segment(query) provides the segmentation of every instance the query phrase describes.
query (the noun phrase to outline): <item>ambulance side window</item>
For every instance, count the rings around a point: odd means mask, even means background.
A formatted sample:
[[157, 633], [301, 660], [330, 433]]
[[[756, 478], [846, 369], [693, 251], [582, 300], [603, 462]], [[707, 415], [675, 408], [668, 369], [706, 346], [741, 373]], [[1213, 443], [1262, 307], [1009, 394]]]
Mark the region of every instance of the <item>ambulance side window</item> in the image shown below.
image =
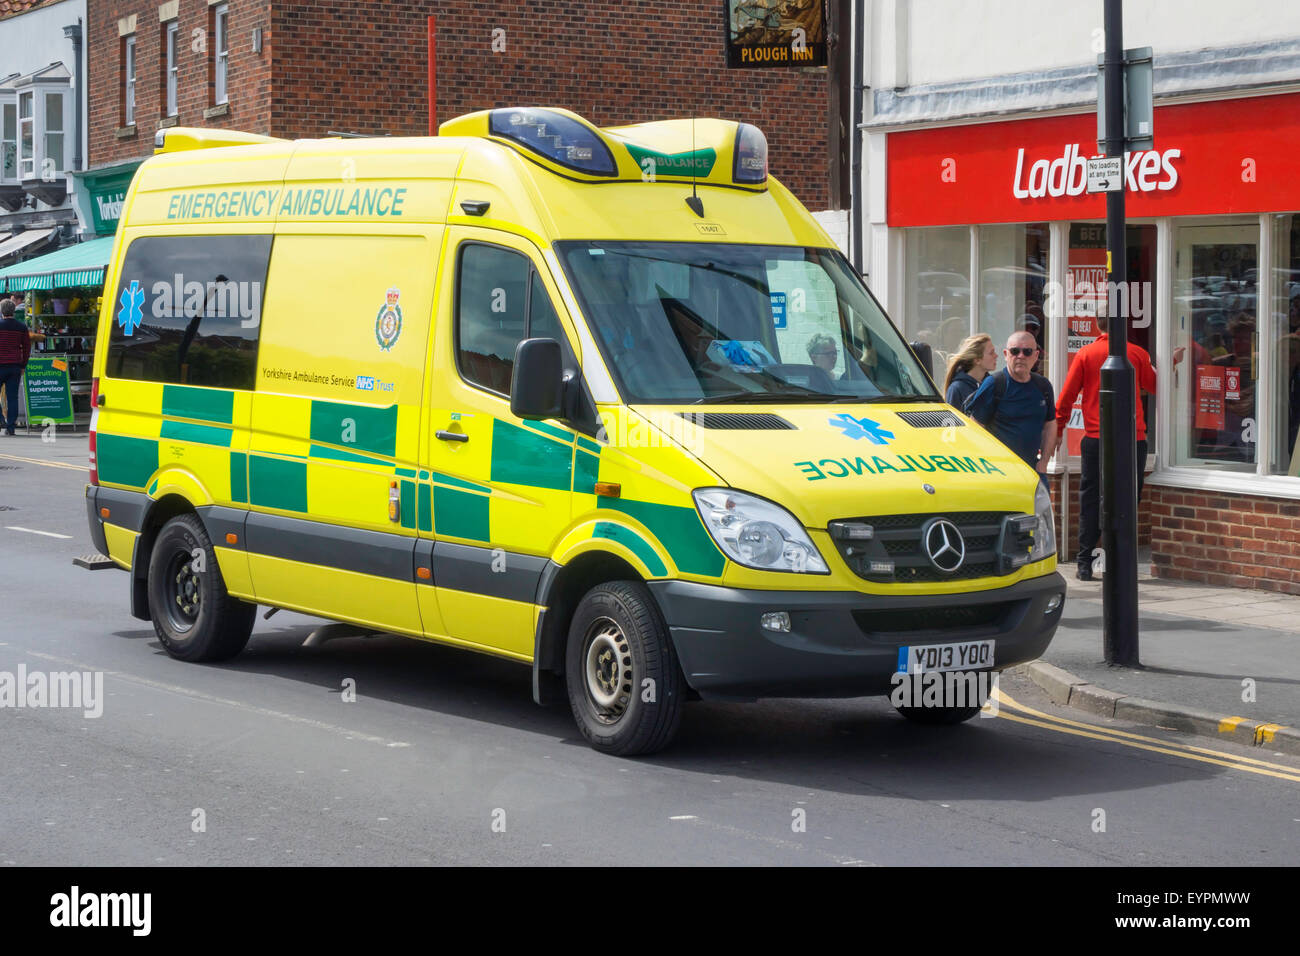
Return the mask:
[[509, 395], [515, 350], [519, 342], [528, 337], [552, 337], [561, 342], [566, 368], [573, 368], [576, 364], [544, 285], [527, 257], [511, 250], [479, 243], [468, 243], [462, 247], [459, 259], [456, 299], [456, 352], [459, 371], [466, 382], [503, 396]]
[[117, 289], [112, 292], [115, 321], [111, 330], [106, 372], [112, 378], [235, 389], [254, 388], [264, 290], [272, 241], [269, 235], [236, 236], [141, 237], [132, 241], [126, 252]]

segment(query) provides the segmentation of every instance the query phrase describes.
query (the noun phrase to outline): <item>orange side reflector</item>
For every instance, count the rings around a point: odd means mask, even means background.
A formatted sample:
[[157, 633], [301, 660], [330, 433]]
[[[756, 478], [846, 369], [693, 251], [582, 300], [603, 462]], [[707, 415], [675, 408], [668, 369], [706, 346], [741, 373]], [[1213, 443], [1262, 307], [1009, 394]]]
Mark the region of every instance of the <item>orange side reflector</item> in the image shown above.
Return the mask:
[[418, 567], [416, 573], [419, 580], [431, 580], [432, 576], [431, 569], [424, 567]]
[[226, 543], [233, 545], [238, 544], [238, 538], [237, 534], [233, 533], [227, 533], [225, 537]]
[[110, 509], [106, 507], [101, 507], [100, 512], [101, 518], [106, 519], [110, 518]]
[[610, 497], [619, 497], [621, 494], [621, 484], [610, 482], [595, 482], [595, 494]]

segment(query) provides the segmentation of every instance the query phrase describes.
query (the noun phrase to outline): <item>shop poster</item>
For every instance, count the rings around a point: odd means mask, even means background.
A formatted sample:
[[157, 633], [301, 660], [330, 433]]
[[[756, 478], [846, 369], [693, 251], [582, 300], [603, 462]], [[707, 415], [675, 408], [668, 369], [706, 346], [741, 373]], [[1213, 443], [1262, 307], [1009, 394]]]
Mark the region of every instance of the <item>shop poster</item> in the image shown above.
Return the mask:
[[70, 424], [74, 422], [69, 377], [68, 359], [66, 355], [52, 354], [31, 357], [26, 367], [24, 379], [29, 427], [38, 427], [48, 422]]

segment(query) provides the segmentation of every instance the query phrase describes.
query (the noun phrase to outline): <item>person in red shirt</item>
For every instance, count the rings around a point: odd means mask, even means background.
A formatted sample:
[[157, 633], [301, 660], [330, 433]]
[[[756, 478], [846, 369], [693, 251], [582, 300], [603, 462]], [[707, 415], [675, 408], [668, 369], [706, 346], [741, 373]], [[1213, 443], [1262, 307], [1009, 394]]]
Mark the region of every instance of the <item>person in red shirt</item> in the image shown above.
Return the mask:
[[[1081, 477], [1079, 491], [1079, 549], [1076, 556], [1078, 580], [1092, 580], [1092, 553], [1100, 535], [1099, 510], [1100, 487], [1099, 406], [1100, 370], [1108, 355], [1108, 318], [1099, 315], [1095, 320], [1102, 335], [1077, 352], [1071, 361], [1057, 404], [1057, 418], [1059, 433], [1064, 434], [1076, 397], [1082, 392], [1085, 435], [1081, 443]], [[1155, 394], [1156, 376], [1148, 353], [1138, 345], [1128, 342], [1128, 357], [1135, 370], [1137, 493], [1140, 499], [1147, 454], [1146, 428], [1141, 398], [1142, 391]]]
[[14, 318], [15, 307], [12, 301], [7, 300], [0, 304], [0, 387], [5, 393], [7, 415], [0, 415], [0, 429], [8, 436], [14, 436], [19, 406], [19, 383], [31, 352], [31, 338], [27, 326]]

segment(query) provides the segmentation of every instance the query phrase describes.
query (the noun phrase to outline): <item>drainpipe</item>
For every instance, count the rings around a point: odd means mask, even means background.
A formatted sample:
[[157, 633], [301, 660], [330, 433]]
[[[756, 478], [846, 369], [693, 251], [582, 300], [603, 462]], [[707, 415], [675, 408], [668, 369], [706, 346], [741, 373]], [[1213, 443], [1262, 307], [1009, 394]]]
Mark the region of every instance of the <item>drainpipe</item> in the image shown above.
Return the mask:
[[77, 23], [63, 27], [65, 37], [71, 40], [74, 52], [76, 92], [75, 103], [75, 124], [73, 170], [79, 172], [83, 170], [82, 144], [83, 114], [83, 98], [85, 94], [83, 78], [82, 33], [82, 19], [78, 18]]

